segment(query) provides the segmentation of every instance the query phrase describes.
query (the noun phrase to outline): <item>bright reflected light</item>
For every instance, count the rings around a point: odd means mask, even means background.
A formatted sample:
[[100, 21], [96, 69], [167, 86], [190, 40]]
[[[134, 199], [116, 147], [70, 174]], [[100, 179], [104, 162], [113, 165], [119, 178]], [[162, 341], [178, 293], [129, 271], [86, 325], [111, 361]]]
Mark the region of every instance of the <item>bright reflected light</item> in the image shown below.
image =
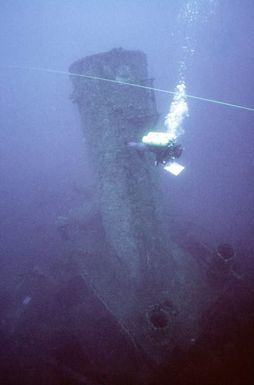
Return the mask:
[[180, 174], [184, 169], [184, 166], [183, 166], [176, 162], [171, 162], [169, 163], [163, 168], [167, 171], [171, 173], [176, 176]]
[[167, 146], [170, 140], [170, 136], [168, 133], [164, 132], [149, 132], [147, 135], [142, 138], [142, 141], [144, 144], [158, 146]]
[[186, 94], [186, 88], [185, 84], [182, 80], [176, 87], [176, 93], [170, 106], [169, 112], [165, 118], [165, 124], [167, 128], [167, 132], [172, 140], [176, 140], [178, 136], [182, 134], [183, 130], [181, 125], [185, 117], [188, 116], [188, 108]]

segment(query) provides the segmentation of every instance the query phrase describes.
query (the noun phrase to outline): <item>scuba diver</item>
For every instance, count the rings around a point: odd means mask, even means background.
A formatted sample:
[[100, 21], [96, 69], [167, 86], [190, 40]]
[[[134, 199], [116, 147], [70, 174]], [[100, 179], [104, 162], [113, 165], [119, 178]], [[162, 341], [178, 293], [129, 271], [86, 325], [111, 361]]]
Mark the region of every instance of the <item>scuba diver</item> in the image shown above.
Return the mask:
[[[155, 154], [155, 165], [157, 166], [160, 164], [162, 164], [166, 170], [176, 175], [177, 175], [185, 168], [174, 161], [179, 158], [182, 154], [183, 149], [180, 144], [176, 144], [175, 140], [172, 139], [168, 133], [160, 132], [150, 132], [142, 138], [142, 142], [128, 142], [127, 145], [132, 148], [136, 149], [138, 152], [143, 153], [147, 151], [151, 152]], [[177, 168], [177, 171], [174, 170]]]
[[181, 145], [177, 145], [174, 141], [172, 141], [164, 148], [159, 148], [155, 146], [150, 146], [148, 150], [154, 153], [155, 153], [156, 158], [155, 163], [156, 167], [159, 163], [165, 165], [170, 161], [174, 160], [180, 157], [182, 153], [183, 149], [182, 149]]

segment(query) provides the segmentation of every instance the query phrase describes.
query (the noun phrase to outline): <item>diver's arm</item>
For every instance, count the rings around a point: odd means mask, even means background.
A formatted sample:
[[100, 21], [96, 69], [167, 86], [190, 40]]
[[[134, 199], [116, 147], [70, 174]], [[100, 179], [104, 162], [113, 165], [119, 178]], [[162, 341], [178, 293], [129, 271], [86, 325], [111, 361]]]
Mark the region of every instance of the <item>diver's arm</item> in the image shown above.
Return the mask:
[[140, 152], [143, 152], [148, 151], [148, 150], [147, 146], [143, 143], [137, 142], [139, 143], [135, 142], [128, 142], [127, 145], [129, 147], [135, 149]]

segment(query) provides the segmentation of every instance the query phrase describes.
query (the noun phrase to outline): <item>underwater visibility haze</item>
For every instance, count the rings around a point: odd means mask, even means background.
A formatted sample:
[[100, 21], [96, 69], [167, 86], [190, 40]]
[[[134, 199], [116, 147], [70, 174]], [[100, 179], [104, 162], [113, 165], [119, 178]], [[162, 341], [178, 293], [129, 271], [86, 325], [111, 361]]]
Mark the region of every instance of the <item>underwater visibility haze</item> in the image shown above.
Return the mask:
[[254, 221], [253, 132], [254, 110], [253, 81], [254, 57], [254, 5], [252, 0], [180, 0], [172, 1], [118, 0], [28, 1], [1, 1], [0, 26], [0, 294], [0, 383], [7, 385], [54, 384], [133, 385], [216, 385], [247, 385], [252, 383], [254, 270]]

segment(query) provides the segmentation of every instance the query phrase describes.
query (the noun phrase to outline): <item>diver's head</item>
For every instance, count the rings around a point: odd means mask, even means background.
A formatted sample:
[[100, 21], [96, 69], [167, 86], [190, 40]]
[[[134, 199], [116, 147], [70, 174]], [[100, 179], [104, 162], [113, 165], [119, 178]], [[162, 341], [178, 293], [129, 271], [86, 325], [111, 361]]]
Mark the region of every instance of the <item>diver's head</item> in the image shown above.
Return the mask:
[[180, 145], [175, 145], [172, 152], [172, 157], [176, 159], [180, 157], [181, 156], [183, 151], [183, 147]]

